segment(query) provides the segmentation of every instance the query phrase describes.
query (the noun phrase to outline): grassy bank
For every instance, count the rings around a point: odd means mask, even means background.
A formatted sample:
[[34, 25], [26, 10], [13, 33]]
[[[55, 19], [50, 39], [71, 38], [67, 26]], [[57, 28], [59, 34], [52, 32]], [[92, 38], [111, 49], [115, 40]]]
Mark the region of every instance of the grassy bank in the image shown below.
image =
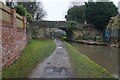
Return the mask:
[[17, 61], [17, 62], [12, 65], [9, 67], [5, 69], [4, 69], [2, 73], [3, 73], [3, 77], [6, 78], [24, 78], [28, 76], [29, 74], [33, 69], [34, 68], [38, 65], [37, 64], [44, 60], [46, 58], [54, 51], [55, 47], [55, 43], [53, 41], [49, 40], [32, 40], [27, 46], [23, 52], [21, 56]]
[[73, 47], [69, 44], [67, 44], [66, 47], [67, 51], [69, 55], [69, 59], [71, 63], [73, 71], [74, 71], [76, 77], [81, 78], [113, 78], [111, 74], [102, 67], [98, 65], [92, 61], [87, 57], [84, 55], [80, 53]]

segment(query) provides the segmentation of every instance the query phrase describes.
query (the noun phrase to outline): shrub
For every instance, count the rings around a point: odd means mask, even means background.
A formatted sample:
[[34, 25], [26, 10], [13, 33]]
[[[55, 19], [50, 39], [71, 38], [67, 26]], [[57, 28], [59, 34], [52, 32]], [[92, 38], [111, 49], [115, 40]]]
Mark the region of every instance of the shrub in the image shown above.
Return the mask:
[[24, 6], [22, 5], [16, 5], [15, 8], [17, 13], [22, 16], [26, 16], [28, 21], [31, 21], [32, 17], [33, 16], [29, 13], [28, 12]]

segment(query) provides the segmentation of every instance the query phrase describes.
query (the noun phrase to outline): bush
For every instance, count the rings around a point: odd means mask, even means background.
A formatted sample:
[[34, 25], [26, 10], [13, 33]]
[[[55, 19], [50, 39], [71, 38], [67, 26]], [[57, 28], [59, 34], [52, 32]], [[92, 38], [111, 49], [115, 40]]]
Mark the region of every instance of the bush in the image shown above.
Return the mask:
[[29, 13], [25, 14], [27, 15], [27, 20], [30, 21], [31, 21], [32, 17], [33, 16]]
[[27, 12], [26, 8], [25, 8], [21, 5], [16, 5], [15, 8], [17, 13], [22, 16], [26, 16]]
[[28, 12], [24, 6], [22, 5], [16, 5], [15, 8], [17, 13], [22, 16], [26, 16], [28, 21], [31, 21], [32, 17], [33, 16], [29, 13]]

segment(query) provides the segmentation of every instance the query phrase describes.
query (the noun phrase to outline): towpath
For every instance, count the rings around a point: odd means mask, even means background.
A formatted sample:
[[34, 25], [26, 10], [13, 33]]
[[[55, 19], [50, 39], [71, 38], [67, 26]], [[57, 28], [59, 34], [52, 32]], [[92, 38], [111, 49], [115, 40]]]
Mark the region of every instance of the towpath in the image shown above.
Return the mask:
[[29, 78], [72, 78], [73, 76], [73, 72], [71, 68], [70, 62], [69, 61], [67, 52], [64, 46], [64, 43], [63, 42], [59, 40], [55, 40], [56, 46], [56, 48], [52, 54], [40, 64], [38, 65], [36, 69], [35, 68], [31, 74], [30, 74]]

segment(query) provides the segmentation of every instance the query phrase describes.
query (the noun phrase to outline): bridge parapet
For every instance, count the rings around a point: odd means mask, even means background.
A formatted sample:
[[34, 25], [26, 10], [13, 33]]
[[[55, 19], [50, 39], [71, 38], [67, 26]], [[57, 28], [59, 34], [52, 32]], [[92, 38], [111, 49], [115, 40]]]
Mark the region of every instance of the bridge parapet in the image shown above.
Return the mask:
[[77, 25], [78, 25], [78, 23], [74, 21], [34, 21], [30, 22], [30, 25], [33, 26], [45, 27], [54, 28], [61, 28], [74, 27]]

